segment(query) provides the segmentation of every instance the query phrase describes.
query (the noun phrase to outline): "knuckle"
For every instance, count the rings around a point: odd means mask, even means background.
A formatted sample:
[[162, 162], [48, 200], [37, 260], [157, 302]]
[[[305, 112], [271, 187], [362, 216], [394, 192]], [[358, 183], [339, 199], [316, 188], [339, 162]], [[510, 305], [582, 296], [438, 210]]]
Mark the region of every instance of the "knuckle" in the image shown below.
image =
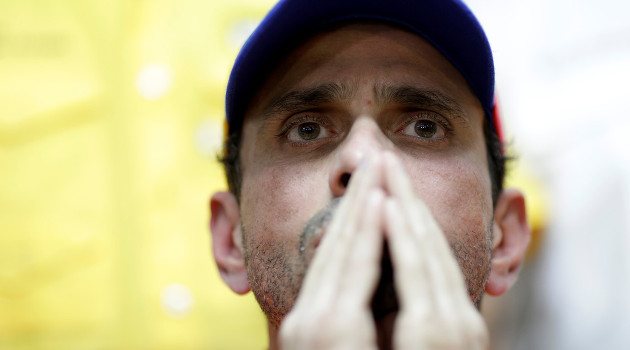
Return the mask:
[[423, 348], [434, 349], [454, 350], [456, 349], [477, 350], [488, 349], [489, 338], [487, 329], [483, 320], [479, 314], [475, 312], [464, 312], [453, 317], [449, 317], [428, 312], [410, 312], [406, 311], [397, 321], [397, 329], [395, 333], [395, 341], [397, 348], [403, 349], [410, 348], [417, 348], [421, 343]]
[[[289, 313], [281, 325], [279, 332], [280, 343], [283, 349], [328, 349], [339, 348], [339, 344], [356, 343], [360, 343], [367, 346], [359, 347], [365, 349], [370, 348], [366, 345], [374, 341], [366, 330], [370, 329], [369, 321], [371, 320], [369, 313], [365, 312], [335, 313], [332, 308], [315, 313]], [[361, 335], [358, 340], [348, 335]]]

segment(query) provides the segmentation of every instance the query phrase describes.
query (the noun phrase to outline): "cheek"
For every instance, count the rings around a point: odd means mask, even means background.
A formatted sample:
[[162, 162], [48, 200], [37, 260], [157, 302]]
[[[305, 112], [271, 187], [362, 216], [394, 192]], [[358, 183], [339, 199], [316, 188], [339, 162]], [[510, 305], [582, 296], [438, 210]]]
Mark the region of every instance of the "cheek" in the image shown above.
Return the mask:
[[297, 239], [305, 224], [312, 215], [324, 206], [328, 202], [323, 194], [329, 192], [322, 190], [327, 184], [325, 175], [314, 166], [305, 167], [286, 164], [258, 167], [254, 166], [244, 171], [242, 187], [241, 208], [241, 220], [248, 232], [258, 238], [286, 243]]
[[415, 167], [415, 169], [409, 169], [416, 187], [417, 194], [424, 200], [431, 210], [436, 220], [444, 232], [448, 235], [476, 232], [486, 232], [492, 222], [491, 186], [488, 171], [478, 162], [472, 162], [447, 160], [433, 163], [428, 166]]

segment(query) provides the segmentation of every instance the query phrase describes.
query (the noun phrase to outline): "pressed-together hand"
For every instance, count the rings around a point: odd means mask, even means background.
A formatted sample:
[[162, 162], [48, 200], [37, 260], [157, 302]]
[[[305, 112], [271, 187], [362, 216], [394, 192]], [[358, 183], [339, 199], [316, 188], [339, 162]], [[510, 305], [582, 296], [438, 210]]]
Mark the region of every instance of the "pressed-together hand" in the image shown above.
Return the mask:
[[385, 175], [386, 186], [390, 194], [386, 199], [385, 208], [385, 231], [390, 249], [390, 254], [395, 273], [395, 284], [400, 304], [400, 310], [396, 320], [393, 337], [395, 349], [464, 349], [469, 350], [486, 349], [488, 345], [488, 335], [484, 321], [470, 300], [464, 281], [464, 277], [451, 251], [447, 240], [425, 204], [416, 196], [412, 185], [399, 160], [387, 153], [384, 164], [388, 170]]
[[468, 297], [463, 276], [445, 238], [426, 205], [416, 196], [414, 188], [399, 159], [390, 153], [372, 158], [357, 169], [341, 202], [312, 261], [293, 309], [286, 317], [280, 329], [280, 342], [283, 350], [300, 349], [377, 349], [376, 328], [371, 312], [370, 303], [380, 276], [380, 263], [384, 239], [388, 241], [400, 309], [395, 322], [393, 344], [395, 349], [487, 349], [488, 337], [484, 322]]
[[341, 202], [310, 265], [294, 307], [284, 320], [280, 329], [281, 348], [286, 350], [333, 349], [345, 350], [362, 349], [376, 349], [376, 333], [370, 307], [371, 298], [379, 278], [380, 261], [383, 244], [382, 225], [382, 213], [385, 194], [382, 188], [383, 178], [381, 160], [375, 159], [370, 163], [364, 163], [354, 174], [347, 192]]

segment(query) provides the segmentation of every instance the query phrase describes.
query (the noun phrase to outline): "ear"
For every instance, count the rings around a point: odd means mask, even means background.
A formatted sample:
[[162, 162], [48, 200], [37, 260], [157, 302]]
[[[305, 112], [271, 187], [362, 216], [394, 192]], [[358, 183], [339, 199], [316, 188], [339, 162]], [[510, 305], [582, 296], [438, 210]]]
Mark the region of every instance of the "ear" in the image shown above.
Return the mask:
[[491, 262], [491, 270], [488, 282], [485, 289], [487, 293], [494, 296], [498, 296], [503, 294], [515, 283], [518, 273], [518, 269], [522, 263], [531, 235], [531, 230], [527, 221], [524, 196], [520, 191], [513, 189], [508, 189], [503, 191], [499, 197], [495, 210], [493, 238], [493, 254]]
[[246, 294], [250, 289], [244, 257], [242, 241], [242, 232], [240, 222], [240, 216], [239, 207], [235, 197], [231, 192], [218, 192], [213, 195], [210, 202], [211, 216], [211, 230], [213, 253], [221, 276], [225, 283], [235, 292], [239, 294]]

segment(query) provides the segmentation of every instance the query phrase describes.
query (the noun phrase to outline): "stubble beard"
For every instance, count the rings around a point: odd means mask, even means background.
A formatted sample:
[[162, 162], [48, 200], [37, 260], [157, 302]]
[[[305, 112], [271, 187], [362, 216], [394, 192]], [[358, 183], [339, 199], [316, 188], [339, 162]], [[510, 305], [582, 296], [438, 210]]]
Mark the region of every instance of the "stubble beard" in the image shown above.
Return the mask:
[[[251, 236], [249, 231], [242, 223], [243, 241], [249, 284], [257, 301], [268, 320], [274, 327], [279, 328], [282, 321], [294, 305], [315, 248], [313, 244], [325, 230], [339, 202], [337, 198], [309, 220], [302, 231], [296, 246], [261, 240]], [[492, 225], [489, 223], [487, 232], [468, 232], [459, 240], [449, 243], [464, 277], [468, 293], [473, 304], [479, 309], [490, 272], [490, 262], [492, 255]], [[398, 311], [398, 303], [393, 280], [394, 272], [392, 267], [386, 241], [381, 262], [381, 275], [372, 300], [371, 307], [375, 321], [379, 321], [387, 315]], [[457, 235], [447, 235], [451, 237], [457, 237]]]
[[281, 321], [290, 310], [294, 304], [306, 272], [306, 265], [291, 263], [287, 257], [292, 247], [251, 239], [244, 226], [242, 228], [246, 263], [249, 285], [259, 305], [270, 323], [278, 329]]

